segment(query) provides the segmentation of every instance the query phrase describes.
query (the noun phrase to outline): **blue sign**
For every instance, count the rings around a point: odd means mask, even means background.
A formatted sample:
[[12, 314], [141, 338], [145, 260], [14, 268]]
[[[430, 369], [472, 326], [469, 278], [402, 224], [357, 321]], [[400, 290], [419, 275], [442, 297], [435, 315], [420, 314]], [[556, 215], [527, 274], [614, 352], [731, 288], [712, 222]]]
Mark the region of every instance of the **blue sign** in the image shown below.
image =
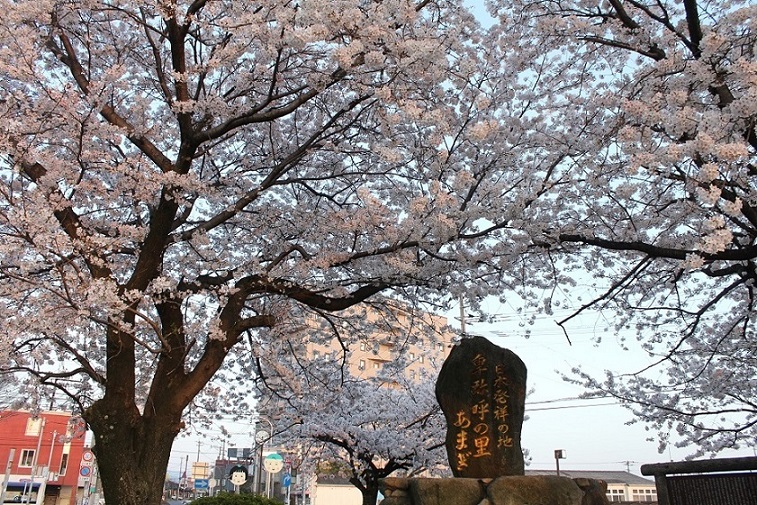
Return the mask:
[[209, 489], [209, 479], [195, 479], [194, 484], [194, 488], [200, 490], [204, 490]]
[[289, 487], [291, 484], [291, 476], [289, 473], [285, 473], [283, 477], [283, 486], [285, 487]]

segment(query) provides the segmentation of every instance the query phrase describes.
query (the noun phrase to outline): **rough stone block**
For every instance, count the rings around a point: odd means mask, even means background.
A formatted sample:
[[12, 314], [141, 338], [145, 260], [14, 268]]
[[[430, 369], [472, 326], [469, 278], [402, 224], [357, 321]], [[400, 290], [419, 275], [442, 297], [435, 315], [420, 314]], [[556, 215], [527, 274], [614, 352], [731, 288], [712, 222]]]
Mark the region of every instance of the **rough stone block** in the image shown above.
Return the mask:
[[397, 477], [388, 477], [379, 480], [379, 486], [382, 491], [392, 489], [396, 490], [401, 489], [408, 490], [410, 485], [410, 480], [412, 479]]
[[409, 496], [400, 497], [394, 496], [386, 497], [381, 501], [381, 505], [414, 505]]
[[462, 478], [450, 479], [417, 478], [410, 481], [410, 492], [413, 505], [478, 505], [486, 496], [486, 482], [476, 479], [466, 479]]
[[572, 479], [554, 476], [506, 476], [494, 480], [489, 486], [487, 490], [488, 497], [493, 505], [582, 505], [584, 493]]
[[607, 483], [600, 480], [581, 478], [573, 479], [584, 494], [583, 500], [581, 505], [611, 505], [606, 495], [607, 489]]

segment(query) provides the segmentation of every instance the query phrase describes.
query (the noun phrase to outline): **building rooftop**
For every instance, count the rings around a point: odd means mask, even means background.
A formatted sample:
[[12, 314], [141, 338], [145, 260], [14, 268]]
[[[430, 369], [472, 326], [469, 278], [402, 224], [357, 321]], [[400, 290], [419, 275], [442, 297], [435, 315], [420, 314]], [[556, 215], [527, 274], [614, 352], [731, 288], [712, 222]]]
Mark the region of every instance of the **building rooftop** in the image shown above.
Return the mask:
[[[631, 473], [626, 471], [609, 471], [591, 470], [587, 471], [581, 470], [566, 470], [560, 469], [560, 475], [571, 478], [585, 478], [604, 481], [610, 484], [650, 485], [654, 485], [654, 481]], [[526, 475], [556, 475], [556, 470], [530, 470], [526, 470]]]

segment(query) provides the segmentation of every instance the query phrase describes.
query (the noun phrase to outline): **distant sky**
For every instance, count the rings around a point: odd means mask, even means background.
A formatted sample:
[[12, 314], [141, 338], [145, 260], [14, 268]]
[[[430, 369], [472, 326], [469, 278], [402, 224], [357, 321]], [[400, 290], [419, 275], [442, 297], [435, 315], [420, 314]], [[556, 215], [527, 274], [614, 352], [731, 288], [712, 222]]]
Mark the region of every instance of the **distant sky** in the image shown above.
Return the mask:
[[[566, 311], [550, 316], [540, 316], [531, 329], [532, 335], [527, 339], [520, 324], [524, 321], [511, 306], [491, 305], [486, 309], [492, 314], [502, 314], [494, 324], [466, 324], [467, 333], [483, 335], [497, 345], [508, 348], [520, 356], [528, 368], [528, 388], [535, 390], [526, 400], [526, 414], [528, 418], [523, 427], [522, 446], [530, 451], [532, 469], [555, 469], [554, 450], [565, 449], [568, 458], [560, 461], [560, 469], [587, 470], [629, 470], [638, 475], [641, 464], [682, 460], [695, 450], [668, 447], [662, 454], [658, 453], [658, 434], [640, 423], [627, 424], [634, 419], [632, 413], [610, 398], [587, 400], [578, 398], [584, 391], [582, 387], [565, 382], [559, 375], [579, 366], [601, 379], [606, 369], [621, 373], [633, 373], [653, 362], [632, 337], [623, 344], [603, 332], [607, 315], [589, 314], [571, 322], [569, 333], [571, 344], [555, 321], [571, 313]], [[754, 456], [754, 452], [750, 449], [720, 454], [723, 456]], [[604, 337], [598, 346], [594, 340], [595, 333]]]

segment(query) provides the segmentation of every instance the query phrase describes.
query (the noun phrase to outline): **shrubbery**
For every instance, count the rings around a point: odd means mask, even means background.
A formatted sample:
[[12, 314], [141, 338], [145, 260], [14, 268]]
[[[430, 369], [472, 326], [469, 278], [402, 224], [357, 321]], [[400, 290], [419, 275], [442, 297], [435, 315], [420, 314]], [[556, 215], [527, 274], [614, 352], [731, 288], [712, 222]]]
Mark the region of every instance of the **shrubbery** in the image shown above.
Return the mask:
[[259, 495], [249, 494], [239, 494], [223, 493], [218, 495], [210, 497], [202, 497], [192, 501], [192, 505], [282, 505], [282, 502], [264, 497]]

